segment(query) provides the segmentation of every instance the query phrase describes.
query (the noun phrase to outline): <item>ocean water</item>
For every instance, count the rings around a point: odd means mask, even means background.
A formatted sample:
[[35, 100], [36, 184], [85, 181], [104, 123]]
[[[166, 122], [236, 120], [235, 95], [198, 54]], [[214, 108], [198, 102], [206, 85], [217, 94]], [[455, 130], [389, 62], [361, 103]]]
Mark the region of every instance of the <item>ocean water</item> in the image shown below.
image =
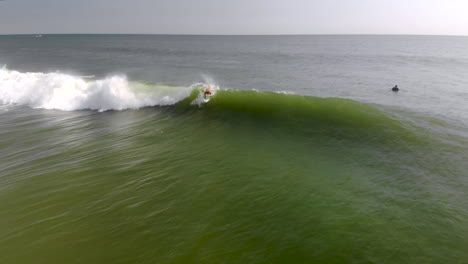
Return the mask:
[[[25, 36], [0, 36], [0, 85], [0, 263], [399, 263], [468, 263], [468, 37], [392, 36], [166, 36], [136, 35], [46, 35], [39, 37]], [[215, 91], [209, 102], [203, 102], [202, 93], [209, 86]], [[397, 94], [390, 90], [395, 84], [402, 89]]]

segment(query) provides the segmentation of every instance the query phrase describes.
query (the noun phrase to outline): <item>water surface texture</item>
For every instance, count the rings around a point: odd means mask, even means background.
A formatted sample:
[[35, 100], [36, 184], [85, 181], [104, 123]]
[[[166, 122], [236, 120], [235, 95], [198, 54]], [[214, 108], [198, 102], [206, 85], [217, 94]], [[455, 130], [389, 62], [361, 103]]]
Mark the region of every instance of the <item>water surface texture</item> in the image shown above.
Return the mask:
[[[130, 35], [45, 35], [41, 37], [27, 36], [0, 36], [0, 81], [0, 263], [367, 263], [468, 263], [468, 37], [362, 36], [158, 36]], [[215, 93], [209, 102], [203, 102], [202, 93], [209, 86]], [[397, 94], [389, 90], [396, 84], [402, 89]]]

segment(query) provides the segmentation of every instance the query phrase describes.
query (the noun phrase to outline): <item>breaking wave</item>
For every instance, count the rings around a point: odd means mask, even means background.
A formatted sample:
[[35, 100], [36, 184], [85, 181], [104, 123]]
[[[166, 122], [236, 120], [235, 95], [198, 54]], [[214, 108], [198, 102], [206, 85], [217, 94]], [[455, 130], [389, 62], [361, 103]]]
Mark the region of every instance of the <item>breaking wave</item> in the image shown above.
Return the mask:
[[187, 87], [164, 85], [149, 83], [129, 82], [126, 77], [117, 75], [98, 80], [92, 80], [79, 76], [75, 76], [57, 72], [51, 73], [29, 72], [22, 72], [10, 70], [4, 68], [0, 70], [0, 103], [5, 104], [9, 104], [26, 105], [35, 108], [64, 110], [68, 111], [88, 109], [102, 111], [113, 110], [136, 109], [149, 106], [157, 106], [172, 105], [190, 96], [193, 90], [213, 85], [201, 84], [197, 84]]

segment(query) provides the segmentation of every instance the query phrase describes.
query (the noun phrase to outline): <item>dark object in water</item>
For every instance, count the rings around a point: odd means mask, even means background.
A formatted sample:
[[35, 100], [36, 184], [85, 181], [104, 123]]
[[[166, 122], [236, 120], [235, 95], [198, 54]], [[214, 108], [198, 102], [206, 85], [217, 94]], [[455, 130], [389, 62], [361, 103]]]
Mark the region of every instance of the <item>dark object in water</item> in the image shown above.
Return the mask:
[[399, 89], [397, 85], [395, 85], [392, 89], [392, 91], [397, 92], [399, 91]]

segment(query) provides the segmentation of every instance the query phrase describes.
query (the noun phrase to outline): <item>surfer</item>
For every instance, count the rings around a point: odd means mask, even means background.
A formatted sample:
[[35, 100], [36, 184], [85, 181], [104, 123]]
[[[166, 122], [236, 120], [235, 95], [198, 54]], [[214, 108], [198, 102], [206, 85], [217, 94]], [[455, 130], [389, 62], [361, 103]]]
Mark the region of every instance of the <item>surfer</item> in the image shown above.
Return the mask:
[[399, 90], [398, 86], [396, 84], [392, 89], [393, 92], [398, 92]]
[[204, 98], [206, 99], [210, 96], [212, 95], [212, 89], [211, 88], [207, 88], [204, 93]]

